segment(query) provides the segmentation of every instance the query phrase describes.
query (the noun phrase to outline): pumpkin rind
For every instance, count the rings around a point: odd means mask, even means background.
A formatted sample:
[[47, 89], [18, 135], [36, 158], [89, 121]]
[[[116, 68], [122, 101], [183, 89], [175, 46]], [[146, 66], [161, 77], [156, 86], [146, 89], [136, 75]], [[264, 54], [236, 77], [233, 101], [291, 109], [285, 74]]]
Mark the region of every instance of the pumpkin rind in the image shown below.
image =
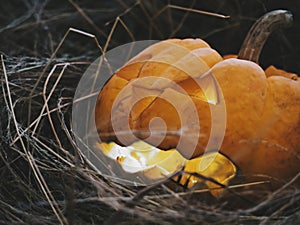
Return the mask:
[[[220, 151], [231, 159], [246, 175], [262, 174], [280, 179], [287, 179], [299, 171], [299, 147], [300, 132], [299, 128], [300, 120], [300, 85], [299, 81], [294, 80], [282, 72], [276, 76], [270, 76], [271, 72], [265, 72], [256, 64], [250, 61], [232, 58], [224, 60], [212, 49], [206, 46], [199, 40], [176, 40], [169, 40], [177, 45], [183, 43], [194, 56], [199, 58], [206, 63], [208, 68], [212, 66], [209, 70], [217, 80], [225, 98], [227, 114], [227, 126], [224, 140]], [[111, 127], [110, 118], [113, 102], [122, 89], [134, 79], [154, 75], [158, 77], [165, 77], [174, 81], [188, 93], [198, 112], [201, 131], [196, 150], [191, 153], [187, 147], [188, 143], [184, 144], [185, 148], [177, 149], [183, 156], [195, 158], [202, 155], [210, 133], [210, 114], [208, 102], [203, 101], [203, 91], [192, 81], [198, 77], [191, 77], [183, 71], [162, 62], [151, 61], [151, 47], [146, 50], [147, 58], [144, 62], [135, 59], [117, 72], [107, 84], [101, 92], [98, 99], [96, 109], [96, 122], [100, 137], [102, 141], [114, 141], [118, 142]], [[145, 133], [149, 132], [149, 123], [152, 118], [159, 115], [166, 123], [167, 130], [171, 133], [181, 128], [180, 121], [175, 109], [164, 100], [165, 95], [178, 95], [178, 102], [183, 94], [178, 90], [167, 83], [154, 86], [156, 82], [147, 84], [138, 84], [131, 90], [137, 93], [152, 90], [158, 97], [146, 97], [132, 107], [129, 120], [122, 115], [122, 107], [126, 108], [128, 104], [122, 104], [115, 113], [119, 113], [120, 121], [129, 122], [130, 128], [140, 132], [136, 133], [137, 139], [129, 139], [126, 144], [130, 144], [139, 138], [144, 139], [148, 137]], [[167, 134], [158, 147], [167, 150], [176, 147], [179, 139], [178, 135]], [[150, 144], [156, 143], [156, 140], [147, 139]], [[143, 58], [143, 52], [137, 56]], [[195, 43], [200, 43], [198, 49]], [[101, 112], [101, 117], [97, 116]], [[167, 56], [161, 55], [162, 58]]]

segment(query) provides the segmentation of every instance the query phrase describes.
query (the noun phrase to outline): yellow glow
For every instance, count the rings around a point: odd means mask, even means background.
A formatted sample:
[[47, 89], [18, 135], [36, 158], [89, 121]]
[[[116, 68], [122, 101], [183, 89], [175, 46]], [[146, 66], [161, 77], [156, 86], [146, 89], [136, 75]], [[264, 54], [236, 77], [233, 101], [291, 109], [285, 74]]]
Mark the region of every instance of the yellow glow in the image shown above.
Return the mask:
[[[213, 153], [210, 153], [200, 157], [190, 160], [188, 160], [184, 170], [191, 173], [198, 173], [208, 178], [212, 178], [220, 183], [224, 185], [228, 185], [229, 181], [235, 176], [236, 172], [236, 168], [234, 164], [227, 158], [221, 154], [217, 152]], [[180, 181], [181, 185], [185, 185], [187, 181], [187, 187], [190, 188], [196, 184], [200, 182], [204, 183], [210, 190], [211, 194], [217, 197], [221, 196], [224, 190], [219, 185], [212, 182], [203, 180], [197, 177], [188, 175], [184, 173]], [[209, 160], [210, 157], [214, 157], [214, 159], [210, 165], [206, 169], [202, 171], [200, 169], [200, 164], [201, 160]]]
[[183, 157], [174, 149], [166, 151], [163, 151], [148, 144], [142, 141], [134, 142], [131, 146], [123, 147], [118, 145], [112, 142], [110, 143], [104, 143], [98, 144], [98, 148], [107, 156], [115, 160], [122, 166], [123, 170], [129, 173], [143, 172], [148, 178], [153, 179], [160, 179], [169, 176], [175, 172], [181, 170], [187, 160]]
[[[184, 171], [192, 173], [198, 173], [206, 177], [212, 178], [224, 185], [228, 185], [228, 182], [236, 175], [236, 168], [232, 162], [224, 156], [218, 152], [205, 154], [206, 155], [191, 160], [187, 160], [174, 149], [166, 151], [163, 151], [148, 144], [142, 141], [137, 141], [130, 146], [124, 147], [120, 146], [113, 142], [97, 144], [99, 149], [107, 156], [115, 160], [119, 163], [126, 172], [131, 173], [142, 172], [148, 179], [160, 179], [171, 175], [177, 171], [181, 170], [185, 165]], [[210, 190], [211, 194], [217, 197], [221, 196], [224, 190], [218, 185], [209, 181], [203, 180], [197, 177], [187, 174], [183, 174], [179, 182], [183, 185], [185, 185], [189, 188], [193, 188], [196, 184], [201, 183], [205, 184]], [[211, 161], [211, 157], [213, 157], [213, 161], [205, 170], [201, 170], [201, 160], [205, 160], [202, 163], [206, 161], [206, 160]]]

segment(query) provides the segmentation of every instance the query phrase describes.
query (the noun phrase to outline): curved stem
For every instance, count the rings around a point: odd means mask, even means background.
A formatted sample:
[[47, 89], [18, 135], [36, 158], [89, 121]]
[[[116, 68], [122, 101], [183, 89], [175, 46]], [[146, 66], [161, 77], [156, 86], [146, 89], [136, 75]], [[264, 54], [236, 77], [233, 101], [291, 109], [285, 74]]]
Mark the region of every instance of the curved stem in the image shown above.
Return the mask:
[[272, 32], [278, 29], [283, 28], [287, 28], [291, 26], [293, 21], [293, 17], [291, 12], [284, 10], [275, 10], [267, 13], [257, 20], [251, 28], [246, 37], [239, 52], [238, 57], [240, 59], [244, 59], [252, 61], [258, 63], [261, 51], [267, 39]]

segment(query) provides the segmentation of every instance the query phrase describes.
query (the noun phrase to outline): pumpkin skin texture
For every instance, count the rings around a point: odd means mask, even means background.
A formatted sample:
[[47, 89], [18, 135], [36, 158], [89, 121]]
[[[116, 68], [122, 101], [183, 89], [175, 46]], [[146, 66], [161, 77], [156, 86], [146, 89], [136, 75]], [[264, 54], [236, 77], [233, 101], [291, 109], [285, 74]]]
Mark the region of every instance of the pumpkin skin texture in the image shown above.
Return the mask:
[[[214, 76], [218, 82], [223, 93], [226, 105], [227, 117], [225, 137], [221, 147], [220, 152], [229, 157], [241, 170], [245, 176], [258, 175], [264, 175], [284, 180], [293, 177], [300, 169], [300, 124], [300, 81], [293, 76], [289, 77], [288, 73], [267, 70], [267, 74], [259, 65], [251, 61], [232, 58], [223, 60], [221, 56], [198, 39], [176, 40], [171, 39], [164, 42], [170, 42], [185, 48], [206, 63], [208, 69]], [[149, 124], [152, 118], [158, 116], [164, 120], [170, 134], [166, 135], [158, 147], [167, 150], [177, 147], [179, 138], [173, 132], [181, 128], [180, 120], [175, 108], [162, 98], [156, 97], [147, 97], [141, 100], [130, 109], [131, 112], [129, 118], [122, 114], [128, 105], [128, 95], [124, 97], [124, 102], [118, 106], [117, 110], [112, 111], [113, 102], [122, 89], [137, 77], [146, 77], [153, 74], [166, 77], [174, 81], [188, 93], [197, 110], [201, 127], [200, 136], [195, 149], [189, 150], [188, 143], [182, 148], [176, 148], [184, 156], [194, 158], [203, 154], [210, 132], [211, 125], [210, 110], [207, 102], [203, 101], [203, 92], [192, 81], [198, 77], [191, 77], [182, 71], [163, 63], [148, 61], [152, 51], [151, 46], [137, 56], [148, 59], [143, 62], [138, 61], [121, 68], [109, 81], [99, 95], [95, 110], [96, 118], [96, 123], [101, 141], [107, 142], [112, 141], [119, 142], [111, 126], [110, 117], [113, 112], [120, 121], [120, 130], [123, 123], [129, 123], [131, 129], [139, 131], [134, 138], [129, 137], [124, 145], [129, 145], [139, 139], [147, 139], [145, 132], [149, 131]], [[160, 93], [160, 96], [167, 95], [178, 96], [178, 101], [184, 101], [183, 94], [178, 90], [167, 84], [159, 85], [151, 89], [154, 84], [142, 84], [133, 88], [135, 92]], [[155, 138], [146, 140], [151, 144], [157, 144]], [[174, 51], [181, 48], [174, 47]]]
[[[97, 101], [95, 111], [96, 125], [101, 141], [114, 141], [123, 145], [130, 145], [139, 138], [144, 139], [143, 133], [149, 132], [149, 121], [158, 114], [162, 118], [167, 122], [168, 132], [176, 132], [180, 127], [178, 116], [176, 110], [167, 102], [162, 98], [158, 97], [151, 97], [151, 94], [158, 94], [163, 97], [170, 95], [178, 95], [178, 104], [182, 104], [183, 99], [179, 98], [184, 97], [182, 93], [169, 85], [168, 83], [160, 82], [147, 83], [138, 83], [131, 88], [133, 93], [128, 93], [128, 95], [137, 95], [144, 93], [149, 96], [136, 103], [131, 109], [126, 108], [132, 104], [120, 104], [114, 114], [119, 122], [118, 130], [122, 130], [123, 126], [122, 122], [129, 123], [131, 129], [139, 131], [136, 139], [128, 136], [127, 135], [121, 144], [114, 134], [110, 118], [112, 114], [113, 103], [115, 99], [120, 93], [123, 87], [136, 78], [141, 78], [151, 76], [163, 77], [173, 81], [178, 84], [184, 90], [188, 92], [190, 88], [190, 84], [188, 79], [190, 75], [169, 63], [162, 62], [159, 55], [158, 57], [156, 52], [161, 52], [166, 49], [170, 49], [174, 55], [183, 55], [183, 60], [182, 64], [186, 64], [192, 69], [195, 64], [202, 67], [202, 71], [196, 67], [189, 72], [200, 76], [209, 70], [210, 66], [222, 61], [222, 57], [204, 41], [200, 39], [172, 39], [160, 42], [153, 47], [149, 47], [132, 60], [128, 65], [120, 69], [108, 82], [104, 88], [100, 93]], [[197, 108], [201, 109], [207, 115], [199, 119], [204, 120], [210, 117], [209, 104], [202, 100], [204, 95], [199, 86], [194, 84], [195, 88], [193, 90], [197, 91], [192, 99]], [[178, 139], [177, 135], [166, 135], [159, 147], [166, 150], [176, 147], [177, 143], [172, 140]], [[199, 140], [199, 146], [206, 146], [207, 138]], [[200, 125], [202, 129], [207, 131], [204, 135], [209, 135], [210, 127]], [[131, 111], [130, 117], [121, 113], [128, 110]], [[157, 141], [155, 138], [147, 141], [152, 144]], [[169, 55], [161, 54], [163, 60], [166, 56], [170, 59]], [[151, 61], [152, 56], [156, 56], [156, 61]], [[197, 156], [201, 154], [203, 150], [199, 150]], [[177, 57], [172, 60], [177, 63]], [[140, 59], [147, 59], [140, 63]], [[201, 124], [205, 124], [205, 121], [200, 121]], [[126, 98], [126, 94], [122, 97]]]
[[[300, 170], [300, 146], [299, 142], [300, 134], [300, 84], [299, 80], [295, 80], [294, 74], [292, 75], [285, 72], [283, 77], [277, 73], [273, 75], [268, 74], [268, 78], [260, 81], [265, 85], [264, 90], [259, 94], [255, 94], [256, 98], [251, 99], [250, 107], [245, 110], [236, 108], [235, 116], [232, 116], [232, 107], [231, 102], [234, 97], [227, 95], [226, 88], [222, 88], [226, 100], [227, 114], [227, 129], [222, 147], [221, 152], [229, 157], [242, 171], [246, 178], [255, 175], [264, 175], [281, 180], [288, 180], [297, 174]], [[241, 98], [238, 103], [244, 102], [244, 98], [250, 97], [252, 91], [250, 88], [258, 90], [259, 88], [251, 82], [249, 85], [248, 93], [244, 96], [238, 94]], [[214, 72], [222, 87], [223, 80], [219, 79], [218, 72]], [[243, 132], [236, 129], [243, 129]], [[236, 59], [227, 59], [232, 60], [236, 61]], [[292, 80], [289, 76], [293, 77]]]

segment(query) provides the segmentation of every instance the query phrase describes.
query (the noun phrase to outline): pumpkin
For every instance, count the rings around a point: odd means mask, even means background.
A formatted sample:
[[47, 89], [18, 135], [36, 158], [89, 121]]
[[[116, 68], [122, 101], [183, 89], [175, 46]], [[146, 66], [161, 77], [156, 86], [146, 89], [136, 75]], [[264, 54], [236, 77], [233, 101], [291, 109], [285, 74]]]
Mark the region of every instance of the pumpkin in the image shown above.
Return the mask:
[[[226, 106], [226, 128], [223, 141], [218, 152], [230, 159], [247, 179], [257, 175], [262, 175], [285, 181], [296, 175], [300, 170], [300, 80], [297, 75], [280, 70], [274, 67], [270, 67], [265, 71], [257, 64], [261, 50], [269, 34], [279, 27], [284, 27], [291, 23], [292, 18], [289, 12], [282, 10], [276, 10], [265, 15], [256, 22], [250, 31], [237, 57], [230, 56], [223, 59], [218, 52], [202, 39], [171, 39], [159, 42], [147, 48], [127, 63], [111, 77], [99, 94], [95, 109], [95, 120], [97, 129], [101, 142], [113, 142], [123, 146], [128, 146], [138, 141], [142, 140], [162, 150], [176, 149], [184, 157], [188, 160], [187, 168], [191, 171], [200, 171], [198, 167], [199, 159], [205, 151], [212, 130], [210, 104], [217, 104], [224, 99]], [[198, 84], [206, 79], [210, 82], [216, 82], [222, 94]], [[229, 175], [221, 181], [227, 184]], [[182, 119], [182, 114], [187, 115]], [[191, 116], [196, 113], [196, 117]]]

